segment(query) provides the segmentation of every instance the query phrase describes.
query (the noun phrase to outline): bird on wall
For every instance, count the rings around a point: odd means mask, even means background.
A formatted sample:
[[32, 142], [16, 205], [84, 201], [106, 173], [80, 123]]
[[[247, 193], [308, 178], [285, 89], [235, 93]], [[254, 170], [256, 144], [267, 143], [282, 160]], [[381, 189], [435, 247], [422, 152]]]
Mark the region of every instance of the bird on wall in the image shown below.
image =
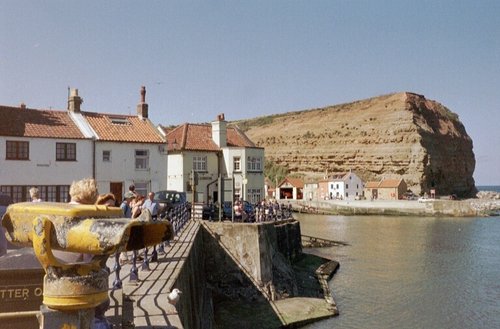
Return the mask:
[[168, 294], [167, 299], [169, 303], [175, 306], [176, 304], [179, 300], [182, 293], [183, 292], [176, 288], [175, 288]]

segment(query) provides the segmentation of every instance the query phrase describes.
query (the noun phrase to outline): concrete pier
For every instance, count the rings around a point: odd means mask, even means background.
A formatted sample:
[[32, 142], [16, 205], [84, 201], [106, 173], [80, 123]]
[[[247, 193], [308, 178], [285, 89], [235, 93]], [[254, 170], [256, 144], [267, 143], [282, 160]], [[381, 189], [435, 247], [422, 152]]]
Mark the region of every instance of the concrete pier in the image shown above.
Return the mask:
[[[218, 289], [211, 284], [208, 288], [207, 278], [215, 274], [214, 268], [207, 268], [205, 257], [211, 257], [215, 249], [224, 250], [226, 260], [237, 264], [230, 271], [240, 268], [242, 281], [258, 286], [255, 290], [261, 297], [260, 307], [265, 308], [276, 328], [284, 326], [298, 325], [333, 316], [338, 313], [334, 304], [327, 298], [316, 298], [308, 296], [298, 296], [276, 300], [262, 294], [263, 284], [261, 273], [252, 273], [256, 270], [248, 263], [248, 254], [243, 248], [248, 248], [248, 252], [270, 247], [267, 242], [262, 246], [261, 241], [270, 241], [275, 233], [275, 223], [258, 224], [228, 223], [208, 223], [192, 219], [165, 250], [166, 254], [158, 256], [158, 262], [149, 262], [150, 271], [139, 270], [139, 282], [129, 283], [131, 264], [124, 265], [120, 273], [123, 281], [123, 289], [111, 291], [111, 307], [106, 314], [109, 320], [118, 328], [154, 328], [158, 329], [187, 328], [203, 328], [224, 327], [224, 324], [218, 322], [213, 302], [212, 295]], [[167, 296], [175, 288], [180, 289], [183, 293], [179, 302], [174, 306], [168, 303]], [[241, 312], [241, 307], [256, 307], [252, 304], [227, 301], [229, 309], [234, 306]], [[113, 268], [115, 259], [108, 261], [108, 267]], [[278, 225], [278, 231], [292, 224]], [[232, 241], [240, 241], [233, 246], [239, 251], [232, 250]], [[111, 272], [110, 279], [111, 287], [115, 276]], [[219, 243], [225, 243], [220, 249], [214, 246]], [[248, 324], [252, 321], [260, 321], [253, 315]], [[254, 309], [245, 314], [254, 314]], [[240, 255], [242, 259], [235, 259]], [[314, 270], [310, 274], [314, 276]], [[260, 327], [257, 322], [256, 327]]]

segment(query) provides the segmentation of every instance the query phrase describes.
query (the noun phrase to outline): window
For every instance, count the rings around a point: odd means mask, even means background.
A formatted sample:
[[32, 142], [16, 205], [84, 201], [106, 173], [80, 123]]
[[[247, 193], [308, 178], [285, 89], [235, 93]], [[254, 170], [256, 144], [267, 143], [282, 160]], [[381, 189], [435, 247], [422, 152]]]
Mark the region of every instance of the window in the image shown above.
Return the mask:
[[[51, 185], [47, 186], [36, 186], [39, 190], [40, 197], [43, 201], [56, 202], [69, 202], [69, 185]], [[22, 202], [31, 201], [29, 189], [36, 185], [27, 185], [11, 186], [5, 185], [0, 187], [0, 190], [11, 197], [13, 202]]]
[[76, 143], [56, 143], [56, 161], [76, 161]]
[[261, 196], [261, 189], [248, 189], [248, 195], [247, 199], [252, 203], [256, 203], [261, 201], [262, 197]]
[[147, 196], [148, 192], [148, 183], [144, 182], [134, 182], [135, 189], [136, 193], [137, 193], [143, 196]]
[[348, 183], [347, 185], [346, 183], [346, 189], [350, 188], [349, 187]]
[[25, 141], [6, 141], [6, 159], [9, 160], [29, 160], [29, 142]]
[[111, 162], [111, 151], [109, 150], [103, 150], [102, 155], [102, 161], [105, 162]]
[[135, 169], [140, 170], [145, 170], [149, 169], [149, 151], [147, 150], [135, 150]]
[[198, 172], [203, 171], [207, 171], [207, 157], [205, 156], [194, 156], [193, 159], [193, 170]]
[[336, 189], [339, 189], [339, 184], [336, 184]]
[[250, 157], [250, 155], [247, 159], [248, 167], [248, 171], [261, 171], [262, 169], [261, 162], [261, 158], [259, 157]]
[[233, 160], [233, 171], [238, 172], [242, 171], [241, 170], [241, 157], [234, 157]]
[[334, 189], [334, 185], [332, 183], [331, 185], [331, 189]]
[[109, 117], [112, 123], [112, 124], [117, 125], [131, 125], [126, 117], [115, 116], [111, 116]]
[[70, 186], [59, 186], [59, 200], [56, 201], [63, 202], [69, 202], [70, 200], [69, 192]]

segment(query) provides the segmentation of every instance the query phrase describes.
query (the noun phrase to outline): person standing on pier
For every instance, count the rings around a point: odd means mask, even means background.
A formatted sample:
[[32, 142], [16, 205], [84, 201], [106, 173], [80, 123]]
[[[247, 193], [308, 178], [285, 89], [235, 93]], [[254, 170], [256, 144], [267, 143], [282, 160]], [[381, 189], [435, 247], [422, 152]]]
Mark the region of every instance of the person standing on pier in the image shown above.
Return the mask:
[[142, 207], [142, 209], [148, 209], [150, 212], [152, 216], [152, 219], [155, 220], [158, 218], [159, 208], [160, 207], [158, 202], [155, 200], [154, 199], [155, 193], [153, 192], [149, 192], [148, 197], [148, 199], [146, 199]]

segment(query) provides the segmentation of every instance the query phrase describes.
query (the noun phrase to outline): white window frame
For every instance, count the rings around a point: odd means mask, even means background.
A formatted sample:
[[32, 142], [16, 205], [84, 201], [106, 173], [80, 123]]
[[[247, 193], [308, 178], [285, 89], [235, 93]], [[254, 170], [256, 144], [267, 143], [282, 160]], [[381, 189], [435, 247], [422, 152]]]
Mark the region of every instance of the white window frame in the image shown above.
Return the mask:
[[236, 172], [241, 172], [241, 158], [240, 156], [236, 156], [234, 157], [233, 158], [233, 171]]
[[[137, 149], [134, 151], [135, 159], [135, 169], [138, 170], [149, 170], [149, 150], [145, 149]], [[143, 163], [142, 164], [142, 165], [139, 164]]]
[[248, 156], [247, 159], [247, 171], [262, 171], [262, 158], [260, 157], [256, 157]]
[[196, 172], [207, 172], [207, 156], [197, 155], [195, 156], [193, 156], [193, 170]]
[[142, 196], [146, 197], [148, 193], [148, 183], [146, 182], [142, 182], [138, 181], [140, 182], [134, 182], [135, 190], [135, 192]]

